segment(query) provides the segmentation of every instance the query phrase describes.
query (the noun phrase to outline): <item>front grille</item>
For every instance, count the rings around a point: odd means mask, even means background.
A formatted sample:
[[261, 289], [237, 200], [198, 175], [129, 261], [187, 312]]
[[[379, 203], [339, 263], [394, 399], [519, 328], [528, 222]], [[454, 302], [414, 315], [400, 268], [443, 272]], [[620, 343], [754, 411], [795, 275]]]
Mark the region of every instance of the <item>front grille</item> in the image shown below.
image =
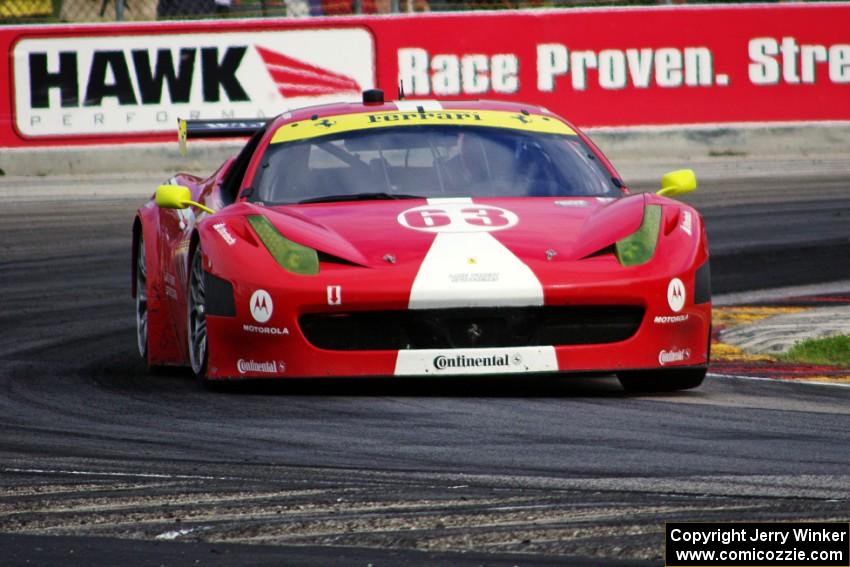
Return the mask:
[[301, 329], [308, 341], [316, 347], [329, 350], [381, 350], [501, 347], [598, 344], [622, 341], [635, 334], [643, 318], [644, 308], [635, 306], [546, 306], [531, 307], [472, 308], [308, 314], [302, 315], [299, 321]]

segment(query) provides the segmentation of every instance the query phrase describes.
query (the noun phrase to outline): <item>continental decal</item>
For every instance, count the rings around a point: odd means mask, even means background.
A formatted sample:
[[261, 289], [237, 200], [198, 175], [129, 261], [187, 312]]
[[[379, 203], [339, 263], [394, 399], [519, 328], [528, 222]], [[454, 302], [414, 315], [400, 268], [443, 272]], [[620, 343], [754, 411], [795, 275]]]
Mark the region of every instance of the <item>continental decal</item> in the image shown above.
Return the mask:
[[442, 110], [438, 111], [414, 112], [395, 111], [376, 113], [360, 113], [305, 120], [284, 125], [279, 128], [272, 139], [271, 144], [303, 140], [333, 134], [378, 128], [426, 125], [448, 125], [490, 127], [552, 134], [575, 135], [575, 131], [557, 118], [542, 115], [490, 110]]

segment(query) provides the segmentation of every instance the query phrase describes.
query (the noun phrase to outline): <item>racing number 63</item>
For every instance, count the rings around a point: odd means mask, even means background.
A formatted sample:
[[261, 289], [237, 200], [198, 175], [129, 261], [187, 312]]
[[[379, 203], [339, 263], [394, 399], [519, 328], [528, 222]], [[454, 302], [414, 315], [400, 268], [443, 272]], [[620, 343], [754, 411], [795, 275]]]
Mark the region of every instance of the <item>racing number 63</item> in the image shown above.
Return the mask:
[[486, 205], [474, 205], [467, 203], [449, 203], [438, 206], [424, 206], [412, 208], [404, 211], [398, 216], [398, 221], [401, 225], [411, 229], [429, 232], [488, 232], [508, 228], [517, 224], [518, 218], [516, 214], [503, 208]]
[[504, 213], [507, 212], [500, 209], [488, 208], [466, 208], [461, 210], [461, 214], [466, 223], [478, 226], [482, 226], [503, 227], [509, 224], [509, 220]]

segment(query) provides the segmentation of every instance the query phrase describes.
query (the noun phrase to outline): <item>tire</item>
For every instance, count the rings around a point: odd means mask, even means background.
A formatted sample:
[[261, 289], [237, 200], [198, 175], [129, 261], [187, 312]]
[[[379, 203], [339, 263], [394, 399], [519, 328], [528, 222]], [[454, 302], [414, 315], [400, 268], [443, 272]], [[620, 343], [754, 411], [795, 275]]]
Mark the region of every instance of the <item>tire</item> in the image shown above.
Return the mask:
[[191, 255], [190, 262], [187, 301], [187, 333], [189, 360], [193, 373], [205, 387], [209, 382], [207, 378], [208, 358], [208, 347], [206, 321], [205, 282], [203, 264], [203, 252], [199, 243]]
[[618, 374], [618, 379], [625, 390], [632, 392], [668, 392], [696, 388], [702, 384], [708, 368], [685, 368], [683, 369], [655, 370], [624, 372]]
[[142, 234], [140, 234], [137, 245], [135, 274], [136, 282], [136, 318], [137, 344], [140, 356], [150, 366], [148, 355], [149, 351], [148, 299], [147, 280], [147, 268], [144, 241]]

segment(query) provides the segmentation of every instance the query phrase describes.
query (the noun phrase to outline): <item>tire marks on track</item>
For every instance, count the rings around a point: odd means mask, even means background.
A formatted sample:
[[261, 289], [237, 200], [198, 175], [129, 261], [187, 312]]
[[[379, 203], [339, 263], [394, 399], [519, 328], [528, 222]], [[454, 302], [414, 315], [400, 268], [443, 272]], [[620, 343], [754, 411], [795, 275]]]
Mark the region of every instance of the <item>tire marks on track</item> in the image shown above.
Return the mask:
[[258, 478], [222, 481], [203, 479], [167, 481], [142, 479], [131, 482], [106, 475], [98, 482], [70, 483], [67, 472], [2, 471], [4, 490], [0, 502], [0, 532], [36, 535], [79, 535], [152, 540], [164, 537], [187, 541], [292, 545], [352, 546], [400, 549], [534, 553], [605, 558], [659, 559], [663, 520], [694, 518], [783, 519], [835, 520], [847, 511], [846, 496], [837, 486], [848, 485], [848, 477], [698, 477], [669, 480], [652, 478], [570, 479], [388, 473], [360, 470], [312, 469], [312, 476], [302, 470], [277, 467], [275, 479], [261, 473]]
[[280, 546], [353, 546], [371, 549], [481, 551], [492, 557], [521, 553], [560, 557], [659, 559], [663, 520], [846, 519], [850, 511], [848, 391], [829, 392], [805, 386], [710, 379], [699, 391], [652, 398], [625, 395], [614, 380], [537, 380], [521, 377], [498, 380], [313, 382], [309, 384], [250, 385], [224, 395], [202, 391], [185, 372], [170, 370], [150, 375], [136, 357], [129, 283], [129, 222], [139, 199], [111, 200], [84, 199], [18, 204], [0, 213], [0, 408], [0, 533], [50, 535], [55, 542], [67, 536], [114, 537], [157, 542], [160, 535], [179, 541], [269, 543]]

